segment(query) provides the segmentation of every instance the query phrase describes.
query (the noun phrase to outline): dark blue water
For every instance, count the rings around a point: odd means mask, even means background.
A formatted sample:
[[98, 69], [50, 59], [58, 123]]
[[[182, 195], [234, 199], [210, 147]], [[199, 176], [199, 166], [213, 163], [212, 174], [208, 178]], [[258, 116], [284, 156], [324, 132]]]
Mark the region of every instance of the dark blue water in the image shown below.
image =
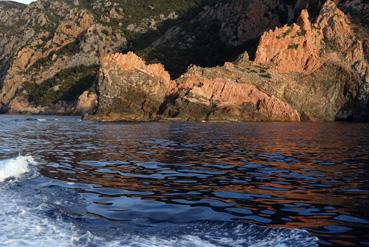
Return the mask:
[[[130, 246], [315, 246], [369, 246], [369, 125], [346, 123], [169, 123], [109, 124], [86, 122], [70, 117], [32, 117], [0, 116], [0, 245], [11, 246]], [[8, 179], [15, 174], [20, 174], [18, 179]]]

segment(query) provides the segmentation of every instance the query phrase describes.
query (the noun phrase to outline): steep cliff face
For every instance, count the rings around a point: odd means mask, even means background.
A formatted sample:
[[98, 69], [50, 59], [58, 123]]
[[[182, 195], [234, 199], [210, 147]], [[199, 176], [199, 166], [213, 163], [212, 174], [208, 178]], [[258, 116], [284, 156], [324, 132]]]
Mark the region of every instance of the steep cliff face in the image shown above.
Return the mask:
[[14, 30], [15, 23], [20, 22], [20, 16], [22, 12], [26, 7], [26, 5], [10, 2], [5, 1], [0, 3], [0, 87], [4, 76], [9, 66], [11, 58], [14, 54], [16, 49], [21, 45], [19, 40], [12, 40], [12, 30]]
[[[326, 92], [332, 89], [335, 93], [326, 98], [330, 101], [333, 102], [343, 110], [336, 112], [336, 119], [342, 119], [367, 120], [369, 115], [367, 109], [369, 92], [367, 91], [369, 78], [368, 64], [365, 55], [363, 43], [355, 33], [353, 29], [353, 25], [347, 16], [339, 9], [333, 1], [328, 0], [323, 6], [319, 15], [315, 23], [311, 23], [307, 11], [303, 11], [297, 23], [290, 26], [285, 26], [265, 33], [261, 39], [256, 55], [255, 63], [266, 66], [281, 73], [299, 73], [305, 75], [300, 77], [302, 81], [307, 79], [318, 87], [326, 88]], [[310, 118], [314, 118], [314, 111], [308, 109], [303, 111]], [[341, 100], [337, 102], [334, 100], [336, 96], [343, 93], [347, 95], [341, 95]], [[321, 104], [326, 104], [322, 100]], [[339, 87], [333, 90], [335, 86]]]
[[166, 22], [174, 22], [181, 15], [191, 10], [195, 13], [200, 11], [202, 5], [209, 4], [216, 1], [205, 0], [173, 1], [154, 0], [149, 2], [141, 0], [137, 1], [128, 1], [112, 0], [108, 1], [98, 0], [87, 1], [83, 0], [66, 1], [56, 0], [39, 0], [27, 6], [10, 2], [0, 2], [1, 19], [0, 30], [0, 108], [2, 112], [61, 113], [78, 113], [77, 102], [80, 95], [85, 91], [95, 91], [100, 57], [118, 50], [125, 50], [146, 40], [143, 36], [152, 32], [158, 32], [159, 26]]
[[[348, 1], [344, 0], [295, 0], [291, 1], [271, 0], [224, 0], [180, 0], [176, 1], [158, 0], [147, 1], [91, 0], [39, 0], [28, 6], [5, 1], [0, 2], [0, 86], [0, 108], [2, 112], [79, 114], [95, 112], [97, 94], [100, 98], [98, 112], [100, 116], [109, 113], [112, 107], [118, 113], [132, 107], [131, 116], [126, 118], [139, 119], [178, 118], [200, 120], [294, 120], [302, 119], [319, 120], [350, 119], [359, 120], [368, 119], [369, 90], [368, 79], [369, 38], [367, 21], [368, 3], [363, 0]], [[121, 57], [112, 53], [133, 51], [149, 63], [161, 63], [175, 81], [167, 81], [142, 72], [143, 64], [127, 71]], [[252, 61], [222, 65], [227, 61], [233, 61], [246, 50]], [[134, 100], [132, 88], [126, 86], [126, 82], [134, 82], [136, 96], [140, 95], [148, 101]], [[151, 96], [155, 87], [163, 93], [155, 97], [155, 103]], [[110, 75], [112, 84], [103, 84]], [[113, 70], [106, 61], [117, 64]], [[145, 85], [148, 80], [154, 80], [153, 84]], [[241, 91], [249, 92], [247, 98]], [[121, 99], [113, 103], [112, 98]], [[195, 65], [187, 72], [189, 65]], [[215, 79], [210, 74], [218, 74]], [[136, 61], [130, 53], [129, 58]], [[111, 91], [109, 86], [116, 87]]]
[[[111, 121], [134, 121], [171, 120], [220, 121], [299, 121], [299, 114], [292, 107], [272, 95], [268, 95], [257, 88], [253, 83], [254, 78], [263, 82], [267, 81], [257, 76], [258, 72], [240, 71], [233, 64], [227, 63], [223, 68], [205, 69], [193, 67], [184, 75], [175, 81], [170, 80], [169, 74], [161, 64], [146, 65], [144, 61], [131, 52], [126, 55], [118, 54], [105, 56], [102, 60], [99, 85], [100, 99], [97, 114], [93, 116], [87, 116], [87, 119]], [[254, 68], [251, 64], [247, 66]], [[257, 66], [255, 69], [261, 70]]]
[[165, 101], [165, 97], [174, 89], [175, 83], [170, 80], [170, 76], [163, 66], [159, 64], [146, 65], [145, 62], [133, 53], [129, 53], [126, 55], [118, 54], [108, 55], [102, 58], [101, 65], [99, 88], [99, 106], [97, 115], [102, 117], [101, 119], [132, 121], [158, 120], [157, 115], [160, 109], [161, 104]]
[[[312, 24], [307, 10], [303, 10], [295, 25], [286, 25], [267, 32], [261, 38], [254, 62], [246, 54], [233, 63], [225, 63], [223, 67], [205, 68], [193, 66], [174, 82], [167, 77], [163, 78], [160, 74], [165, 73], [160, 65], [144, 65], [142, 61], [137, 66], [134, 60], [138, 59], [134, 54], [109, 56], [107, 64], [124, 64], [117, 73], [114, 65], [103, 69], [99, 87], [109, 101], [118, 104], [106, 103], [104, 98], [100, 102], [98, 114], [94, 119], [107, 120], [130, 120], [132, 114], [139, 117], [134, 120], [145, 120], [168, 119], [216, 121], [230, 120], [239, 121], [250, 121], [351, 120], [368, 120], [368, 96], [367, 89], [368, 67], [363, 44], [353, 30], [351, 21], [336, 5], [333, 1], [327, 0]], [[148, 98], [155, 107], [145, 111], [143, 106]], [[162, 72], [150, 73], [150, 66], [160, 67]], [[114, 113], [112, 118], [104, 112]], [[130, 67], [134, 66], [133, 70], [121, 69]], [[139, 98], [138, 93], [145, 93]], [[118, 91], [123, 88], [124, 92]]]

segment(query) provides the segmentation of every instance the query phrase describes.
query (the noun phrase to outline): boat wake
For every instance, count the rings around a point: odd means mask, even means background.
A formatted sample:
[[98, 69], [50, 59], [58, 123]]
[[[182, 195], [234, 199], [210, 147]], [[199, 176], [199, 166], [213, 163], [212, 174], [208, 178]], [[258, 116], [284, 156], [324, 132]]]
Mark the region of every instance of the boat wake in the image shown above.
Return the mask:
[[139, 231], [133, 230], [128, 226], [122, 228], [118, 227], [113, 231], [99, 231], [95, 229], [89, 229], [89, 225], [75, 220], [68, 220], [64, 211], [54, 205], [67, 203], [75, 197], [67, 193], [57, 192], [59, 193], [46, 192], [31, 183], [35, 176], [29, 176], [37, 163], [31, 156], [22, 156], [17, 158], [0, 161], [0, 243], [4, 246], [12, 247], [25, 246], [35, 246], [46, 247], [50, 246], [71, 247], [106, 246], [110, 247], [121, 246], [149, 247], [153, 246], [172, 247], [183, 246], [200, 247], [230, 246], [234, 247], [241, 246], [261, 247], [290, 246], [318, 246], [318, 238], [311, 236], [306, 230], [262, 227], [246, 223], [202, 222], [182, 224], [166, 223], [158, 223], [153, 227]]
[[25, 174], [31, 171], [31, 166], [33, 166], [37, 165], [37, 163], [32, 156], [19, 156], [18, 158], [0, 161], [0, 182], [4, 182], [6, 180], [14, 178], [17, 179], [21, 177]]

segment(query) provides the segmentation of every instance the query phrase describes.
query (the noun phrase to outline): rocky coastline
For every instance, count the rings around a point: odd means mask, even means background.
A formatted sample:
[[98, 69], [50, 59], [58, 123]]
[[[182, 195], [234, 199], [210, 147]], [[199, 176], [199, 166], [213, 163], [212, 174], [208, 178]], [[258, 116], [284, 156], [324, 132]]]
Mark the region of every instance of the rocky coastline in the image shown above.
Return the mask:
[[[108, 55], [102, 59], [99, 84], [100, 101], [95, 115], [89, 115], [86, 119], [106, 121], [150, 121], [161, 120], [204, 121], [324, 121], [345, 120], [368, 121], [368, 100], [369, 70], [361, 41], [355, 36], [348, 18], [332, 1], [327, 1], [323, 6], [317, 19], [313, 24], [309, 19], [308, 10], [303, 10], [296, 23], [278, 28], [263, 35], [257, 48], [255, 61], [251, 61], [246, 53], [235, 62], [226, 62], [222, 67], [204, 68], [193, 66], [176, 80], [170, 80], [169, 74], [161, 64], [147, 64], [134, 53]], [[335, 49], [326, 46], [333, 45]]]
[[[69, 11], [69, 21], [61, 21], [56, 27], [54, 33], [30, 35], [29, 40], [13, 42], [13, 47], [24, 47], [12, 55], [9, 44], [0, 43], [1, 65], [11, 58], [7, 65], [2, 66], [0, 98], [1, 111], [5, 113], [40, 114], [81, 114], [85, 120], [104, 121], [285, 121], [291, 122], [308, 121], [369, 121], [369, 39], [365, 17], [369, 8], [362, 2], [361, 15], [353, 16], [354, 8], [349, 2], [328, 0], [315, 3], [308, 1], [300, 4], [286, 5], [277, 11], [289, 18], [285, 22], [273, 15], [278, 1], [267, 1], [263, 3], [251, 1], [246, 7], [239, 0], [232, 0], [225, 3], [205, 6], [189, 20], [179, 21], [166, 29], [145, 49], [136, 49], [125, 33], [118, 32], [119, 28], [103, 26], [95, 13], [77, 8]], [[215, 65], [200, 62], [192, 64], [183, 72], [178, 72], [189, 59], [180, 52], [187, 52], [190, 60], [197, 57], [190, 52], [200, 48], [194, 45], [195, 41], [179, 41], [192, 33], [183, 30], [183, 24], [211, 18], [222, 21], [224, 27], [219, 29], [219, 42], [228, 43], [228, 47], [235, 47], [232, 51], [222, 51], [216, 54], [206, 46], [208, 61], [223, 56], [223, 62]], [[250, 23], [239, 22], [236, 27], [228, 24], [231, 19], [226, 12], [236, 8], [245, 10], [247, 14], [244, 21], [264, 15], [262, 23], [254, 23], [256, 30], [246, 29]], [[157, 20], [152, 16], [151, 26], [128, 24], [127, 29], [143, 33], [158, 29], [159, 22], [165, 22], [179, 18], [175, 12], [171, 12], [168, 18], [162, 13]], [[45, 7], [43, 0], [28, 7], [11, 5], [6, 7], [20, 11], [29, 11]], [[114, 13], [108, 15], [118, 23], [124, 23], [124, 10], [113, 4]], [[232, 28], [239, 31], [234, 41], [227, 37]], [[11, 33], [1, 33], [3, 40], [12, 39]], [[13, 18], [12, 12], [8, 10], [4, 22]], [[60, 53], [67, 45], [69, 50], [66, 55]], [[30, 40], [32, 48], [26, 47]], [[0, 12], [6, 8], [0, 6]], [[70, 7], [64, 6], [65, 12]], [[266, 10], [271, 16], [266, 16]], [[178, 44], [173, 48], [172, 43]]]

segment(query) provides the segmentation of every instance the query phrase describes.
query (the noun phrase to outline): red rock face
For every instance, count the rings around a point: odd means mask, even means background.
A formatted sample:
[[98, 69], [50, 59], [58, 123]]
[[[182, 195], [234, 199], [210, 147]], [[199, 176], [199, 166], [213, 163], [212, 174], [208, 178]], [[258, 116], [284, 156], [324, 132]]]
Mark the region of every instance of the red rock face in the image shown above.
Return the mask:
[[266, 33], [262, 36], [258, 49], [257, 48], [255, 63], [274, 68], [278, 71], [284, 73], [292, 72], [307, 73], [311, 73], [320, 67], [323, 61], [321, 59], [321, 50], [323, 37], [315, 29], [310, 22], [308, 13], [305, 9], [301, 14], [297, 26], [295, 23], [291, 26], [285, 26]]
[[170, 80], [169, 74], [161, 64], [146, 65], [144, 61], [133, 53], [126, 54], [112, 54], [104, 56], [101, 60], [101, 66], [99, 88], [99, 107], [97, 113], [96, 119], [110, 121], [140, 121], [157, 120], [160, 108], [168, 94], [171, 94], [176, 86], [175, 82]]
[[290, 26], [285, 26], [266, 33], [262, 36], [256, 55], [256, 63], [273, 68], [282, 73], [295, 72], [309, 74], [315, 71], [332, 57], [327, 56], [328, 53], [333, 53], [342, 54], [346, 63], [351, 64], [364, 59], [363, 47], [361, 43], [355, 36], [349, 18], [339, 9], [333, 1], [328, 0], [323, 6], [315, 23], [310, 22], [307, 10], [302, 11], [301, 15], [297, 23]]
[[102, 72], [104, 73], [110, 70], [115, 67], [116, 69], [120, 69], [124, 71], [140, 71], [150, 76], [160, 78], [164, 82], [168, 84], [172, 84], [169, 73], [165, 69], [163, 65], [159, 64], [151, 64], [147, 65], [144, 60], [139, 57], [131, 52], [126, 53], [128, 54], [118, 54], [120, 53], [105, 55], [101, 60]]
[[[209, 118], [203, 120], [224, 120], [228, 119], [248, 121], [300, 121], [299, 114], [288, 104], [271, 95], [266, 94], [253, 85], [247, 82], [238, 82], [230, 80], [226, 78], [219, 78], [209, 79], [203, 76], [189, 73], [184, 75], [178, 85], [178, 92], [185, 91], [186, 93], [183, 98], [187, 101], [200, 105], [209, 107], [216, 106], [210, 113]], [[218, 115], [223, 113], [223, 116]]]
[[[108, 55], [102, 58], [101, 78], [99, 86], [100, 90], [100, 101], [97, 119], [109, 121], [124, 120], [151, 120], [175, 118], [185, 120], [223, 120], [246, 121], [300, 121], [299, 114], [292, 107], [273, 96], [266, 94], [250, 83], [245, 78], [241, 81], [236, 81], [223, 77], [208, 78], [194, 68], [184, 75], [178, 81], [172, 81], [162, 65], [158, 64], [146, 65], [144, 61], [133, 53], [129, 53], [125, 55], [119, 54]], [[169, 107], [179, 112], [174, 117], [170, 112]], [[167, 104], [170, 99], [175, 99], [174, 105]], [[208, 73], [205, 68], [203, 73]]]

